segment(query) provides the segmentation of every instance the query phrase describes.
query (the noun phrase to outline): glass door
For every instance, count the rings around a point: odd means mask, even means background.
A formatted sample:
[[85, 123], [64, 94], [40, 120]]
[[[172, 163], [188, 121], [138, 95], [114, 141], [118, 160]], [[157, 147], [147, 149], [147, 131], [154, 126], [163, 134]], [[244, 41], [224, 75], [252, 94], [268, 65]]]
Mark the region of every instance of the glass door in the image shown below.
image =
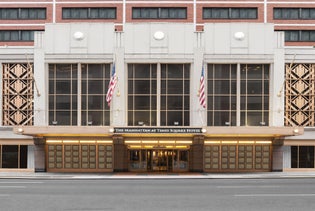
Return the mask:
[[130, 150], [130, 155], [129, 159], [130, 165], [130, 171], [134, 171], [163, 172], [184, 171], [188, 171], [188, 150], [166, 149], [140, 149], [136, 150]]
[[151, 160], [152, 164], [152, 171], [167, 171], [168, 169], [168, 155], [166, 150], [152, 150], [152, 156]]

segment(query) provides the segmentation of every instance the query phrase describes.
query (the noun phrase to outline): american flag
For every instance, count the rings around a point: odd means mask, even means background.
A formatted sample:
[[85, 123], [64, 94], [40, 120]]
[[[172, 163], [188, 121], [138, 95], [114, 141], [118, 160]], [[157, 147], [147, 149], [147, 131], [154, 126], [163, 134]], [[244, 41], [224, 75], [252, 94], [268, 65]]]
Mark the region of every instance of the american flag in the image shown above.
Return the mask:
[[115, 68], [115, 63], [113, 63], [111, 75], [110, 81], [108, 87], [107, 95], [106, 96], [106, 100], [108, 104], [109, 108], [110, 106], [110, 105], [113, 95], [115, 87], [117, 83], [117, 78]]
[[202, 66], [202, 68], [200, 80], [199, 95], [199, 101], [200, 105], [204, 108], [206, 108], [206, 102], [205, 91], [204, 70], [204, 66]]

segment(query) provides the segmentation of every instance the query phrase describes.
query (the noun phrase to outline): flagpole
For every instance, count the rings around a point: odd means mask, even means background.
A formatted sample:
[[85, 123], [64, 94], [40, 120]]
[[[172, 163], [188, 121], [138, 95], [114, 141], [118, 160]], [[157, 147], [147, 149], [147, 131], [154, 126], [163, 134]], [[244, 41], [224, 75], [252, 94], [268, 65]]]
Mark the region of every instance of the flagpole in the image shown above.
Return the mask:
[[201, 68], [201, 72], [199, 88], [198, 93], [199, 103], [201, 107], [201, 110], [199, 107], [198, 111], [202, 126], [205, 126], [205, 123], [203, 118], [202, 111], [206, 111], [206, 101], [205, 84], [205, 76], [204, 61], [202, 60]]

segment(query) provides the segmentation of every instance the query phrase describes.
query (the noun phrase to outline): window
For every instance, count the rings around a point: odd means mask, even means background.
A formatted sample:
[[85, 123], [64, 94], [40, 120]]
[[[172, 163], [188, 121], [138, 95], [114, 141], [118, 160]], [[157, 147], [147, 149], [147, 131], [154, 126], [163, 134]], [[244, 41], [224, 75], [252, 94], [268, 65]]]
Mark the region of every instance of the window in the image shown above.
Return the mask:
[[314, 146], [291, 146], [291, 168], [314, 168]]
[[45, 20], [46, 18], [46, 8], [0, 8], [0, 19], [11, 20]]
[[269, 124], [269, 65], [259, 64], [240, 64], [239, 69], [240, 73], [238, 75], [238, 64], [208, 64], [207, 85], [207, 126], [264, 126]]
[[187, 17], [187, 8], [167, 8], [161, 7], [163, 8], [132, 8], [132, 18], [135, 19], [186, 19]]
[[106, 95], [105, 91], [107, 90], [109, 82], [110, 70], [110, 64], [82, 64], [81, 67], [82, 74], [81, 87], [81, 97], [82, 103], [81, 108], [82, 106], [81, 115], [81, 125], [110, 125], [110, 111], [108, 106], [106, 102]]
[[78, 72], [78, 68], [77, 64], [50, 64], [49, 67], [49, 125], [56, 125], [54, 124], [63, 125], [77, 125], [77, 103], [78, 93], [77, 86]]
[[27, 145], [0, 145], [0, 156], [1, 154], [0, 161], [0, 168], [27, 168]]
[[156, 120], [157, 112], [157, 64], [129, 64], [128, 67], [128, 125], [139, 125], [156, 126], [157, 124]]
[[161, 67], [161, 126], [179, 125], [180, 126], [189, 126], [190, 118], [189, 120], [190, 90], [190, 64], [162, 64]]
[[269, 119], [269, 65], [251, 64], [242, 64], [241, 67], [241, 97], [240, 99], [241, 103], [240, 107], [241, 111], [241, 126], [263, 126], [268, 125]]
[[116, 8], [62, 8], [62, 18], [65, 19], [116, 19]]
[[[128, 125], [133, 126], [141, 125], [154, 126], [156, 125], [161, 126], [189, 126], [189, 105], [190, 99], [189, 95], [190, 89], [189, 85], [190, 69], [190, 64], [128, 64]], [[160, 89], [156, 88], [160, 85]], [[156, 121], [160, 118], [160, 122]], [[157, 72], [159, 68], [161, 71]]]
[[208, 87], [207, 103], [208, 107], [207, 117], [208, 125], [213, 126], [236, 125], [236, 75], [237, 65], [223, 64], [208, 64], [208, 79], [207, 83]]
[[0, 33], [0, 42], [11, 42], [20, 41], [33, 42], [34, 40], [34, 31], [24, 30], [1, 30]]
[[203, 19], [257, 19], [257, 8], [203, 8]]
[[[49, 125], [99, 125], [110, 125], [109, 117], [110, 118], [109, 106], [106, 103], [106, 97], [107, 89], [110, 77], [110, 64], [81, 64], [81, 68], [76, 64], [49, 64]], [[77, 69], [81, 69], [81, 73], [79, 75]], [[80, 89], [78, 89], [78, 84], [80, 84]], [[77, 121], [81, 118], [81, 122]]]
[[288, 42], [315, 42], [315, 30], [288, 30], [283, 32], [285, 32], [285, 41]]
[[315, 18], [315, 8], [274, 8], [273, 12], [274, 18], [275, 19], [279, 19], [279, 20], [283, 19], [292, 20], [307, 19], [314, 20]]

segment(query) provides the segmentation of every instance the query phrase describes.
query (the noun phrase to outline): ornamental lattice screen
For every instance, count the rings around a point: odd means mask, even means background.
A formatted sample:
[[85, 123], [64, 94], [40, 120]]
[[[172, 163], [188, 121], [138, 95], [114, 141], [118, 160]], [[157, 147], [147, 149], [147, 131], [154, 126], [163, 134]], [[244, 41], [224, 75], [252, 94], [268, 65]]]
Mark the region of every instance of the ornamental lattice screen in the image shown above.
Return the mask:
[[3, 64], [3, 125], [33, 125], [33, 75], [31, 66], [27, 64]]
[[286, 67], [285, 98], [285, 126], [314, 126], [314, 115], [315, 101], [314, 103], [315, 86], [314, 82], [315, 76], [315, 64], [295, 64], [291, 65], [287, 64]]

